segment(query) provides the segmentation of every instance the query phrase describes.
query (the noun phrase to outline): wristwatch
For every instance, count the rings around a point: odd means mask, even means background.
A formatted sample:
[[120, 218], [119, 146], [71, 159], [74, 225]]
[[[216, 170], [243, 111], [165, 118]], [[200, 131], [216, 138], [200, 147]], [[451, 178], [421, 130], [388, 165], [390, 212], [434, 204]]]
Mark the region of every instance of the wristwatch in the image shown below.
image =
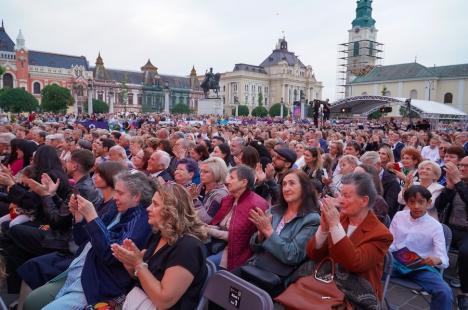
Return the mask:
[[138, 273], [141, 268], [146, 267], [147, 269], [148, 265], [148, 264], [144, 262], [141, 263], [135, 267], [134, 276], [137, 277], [138, 277]]

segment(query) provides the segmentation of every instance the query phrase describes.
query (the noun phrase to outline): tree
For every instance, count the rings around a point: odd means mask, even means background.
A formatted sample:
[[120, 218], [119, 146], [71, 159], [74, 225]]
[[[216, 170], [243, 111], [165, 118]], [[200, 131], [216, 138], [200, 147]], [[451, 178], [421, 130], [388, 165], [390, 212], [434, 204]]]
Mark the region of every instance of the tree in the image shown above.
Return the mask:
[[238, 116], [248, 116], [249, 114], [249, 110], [247, 106], [245, 105], [239, 105], [238, 108]]
[[259, 107], [263, 106], [263, 94], [260, 92], [258, 95], [258, 105]]
[[384, 84], [382, 91], [381, 92], [382, 96], [386, 96], [388, 92], [388, 90], [386, 86]]
[[67, 111], [67, 107], [73, 105], [74, 100], [69, 89], [60, 86], [55, 84], [51, 84], [44, 87], [41, 92], [42, 98], [42, 102], [41, 104], [42, 110], [48, 112], [48, 111], [56, 113], [63, 112]]
[[[97, 99], [93, 99], [92, 101], [93, 109], [93, 113], [108, 113], [109, 109], [109, 107], [107, 103], [103, 101]], [[88, 104], [84, 105], [84, 112], [88, 113]]]
[[252, 116], [257, 117], [266, 117], [268, 115], [268, 111], [265, 107], [261, 106], [258, 106], [252, 110]]
[[178, 103], [172, 108], [171, 113], [176, 114], [188, 114], [190, 113], [190, 109], [189, 106], [183, 103]]
[[[269, 112], [270, 116], [274, 117], [275, 116], [280, 116], [281, 112], [281, 103], [276, 103], [271, 106]], [[284, 104], [283, 106], [283, 117], [287, 117], [288, 115], [288, 110]]]
[[368, 115], [368, 119], [380, 119], [382, 116], [383, 115], [381, 111], [379, 110], [377, 110], [373, 112]]
[[39, 106], [38, 100], [32, 95], [26, 91], [22, 88], [11, 88], [13, 89], [8, 88], [3, 90], [0, 94], [0, 106], [4, 111], [17, 113], [22, 112], [29, 112], [36, 111]]
[[2, 66], [0, 66], [0, 85], [3, 77], [3, 75], [6, 71], [6, 69]]

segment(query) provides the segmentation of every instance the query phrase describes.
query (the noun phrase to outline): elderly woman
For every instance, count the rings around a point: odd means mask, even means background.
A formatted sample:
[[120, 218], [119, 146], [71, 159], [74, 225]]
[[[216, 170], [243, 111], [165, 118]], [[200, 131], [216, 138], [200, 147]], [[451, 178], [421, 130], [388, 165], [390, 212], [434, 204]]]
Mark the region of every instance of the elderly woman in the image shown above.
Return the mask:
[[194, 180], [195, 176], [199, 176], [199, 170], [197, 162], [190, 158], [182, 158], [184, 159], [178, 160], [176, 168], [174, 174], [174, 179], [176, 183], [185, 187], [189, 187], [190, 185], [194, 185]]
[[206, 223], [210, 223], [213, 218], [219, 209], [223, 198], [229, 194], [224, 183], [226, 179], [228, 172], [225, 162], [222, 159], [215, 157], [204, 160], [200, 167], [201, 179], [201, 184], [199, 191], [191, 191], [192, 196], [199, 218]]
[[396, 174], [399, 179], [404, 183], [411, 183], [410, 178], [415, 179], [413, 180], [418, 180], [418, 174], [417, 167], [422, 161], [421, 153], [416, 149], [412, 147], [404, 147], [401, 152], [401, 162], [400, 169], [392, 163], [387, 165], [388, 170]]
[[255, 225], [249, 220], [249, 212], [254, 209], [260, 209], [265, 212], [268, 207], [267, 201], [252, 191], [255, 180], [255, 171], [246, 165], [240, 165], [231, 169], [227, 178], [226, 183], [230, 194], [223, 199], [220, 208], [211, 222], [209, 228], [209, 232], [210, 237], [223, 240], [227, 242], [226, 246], [223, 250], [216, 253], [211, 252], [208, 259], [215, 263], [217, 267], [232, 270], [242, 265], [251, 257], [252, 253], [248, 246], [251, 236], [255, 233], [256, 229]]
[[291, 170], [283, 178], [280, 197], [280, 204], [271, 209], [271, 216], [259, 208], [252, 209], [249, 214], [249, 220], [253, 222], [258, 230], [250, 240], [250, 246], [254, 256], [250, 259], [248, 264], [271, 274], [276, 280], [270, 283], [264, 283], [250, 273], [248, 268], [241, 268], [241, 276], [261, 287], [274, 296], [281, 292], [285, 287], [285, 282], [288, 276], [306, 257], [305, 249], [307, 242], [316, 231], [320, 223], [319, 207], [315, 190], [306, 174], [297, 170]]
[[152, 154], [142, 149], [140, 149], [136, 154], [132, 156], [131, 161], [133, 165], [135, 170], [145, 173], [147, 172], [147, 168], [149, 159], [151, 155]]
[[130, 238], [141, 248], [151, 231], [145, 209], [149, 203], [153, 194], [153, 183], [142, 173], [121, 172], [115, 178], [115, 186], [114, 197], [116, 208], [106, 214], [100, 219], [94, 206], [80, 195], [75, 195], [70, 201], [69, 207], [74, 217], [74, 240], [80, 248], [66, 271], [38, 289], [34, 295], [39, 296], [54, 296], [54, 299], [41, 304], [36, 301], [28, 299], [25, 304], [25, 309], [81, 309], [88, 305], [118, 297], [127, 292], [131, 285], [131, 279], [127, 272], [114, 256], [111, 250], [111, 244], [117, 243], [121, 244], [124, 239]]
[[413, 185], [420, 185], [428, 189], [431, 194], [432, 198], [428, 210], [427, 209], [428, 214], [436, 219], [438, 219], [437, 211], [434, 207], [434, 203], [437, 198], [441, 193], [445, 186], [440, 185], [437, 181], [440, 177], [441, 173], [441, 168], [434, 162], [429, 160], [425, 160], [419, 164], [418, 169], [419, 181], [414, 181], [412, 173], [408, 177], [404, 187], [400, 192], [398, 197], [398, 201], [401, 205], [405, 205], [404, 194], [409, 187]]
[[371, 177], [365, 173], [352, 173], [343, 177], [341, 187], [341, 195], [338, 199], [326, 198], [322, 200], [320, 225], [316, 233], [307, 246], [307, 254], [312, 261], [319, 262], [326, 257], [330, 257], [350, 273], [354, 273], [370, 282], [375, 292], [376, 296], [380, 299], [382, 295], [382, 288], [381, 281], [385, 255], [392, 242], [393, 238], [390, 232], [378, 219], [370, 208], [374, 204], [377, 194]]
[[127, 296], [123, 309], [195, 309], [207, 275], [203, 241], [206, 237], [206, 232], [193, 207], [190, 195], [180, 184], [164, 184], [159, 187], [153, 197], [152, 204], [147, 208], [148, 216], [148, 222], [152, 227], [154, 232], [150, 237], [145, 247], [146, 251], [140, 251], [136, 245], [129, 239], [125, 240], [123, 245], [113, 244], [112, 250], [116, 258], [123, 263], [129, 274], [136, 277], [138, 283]]

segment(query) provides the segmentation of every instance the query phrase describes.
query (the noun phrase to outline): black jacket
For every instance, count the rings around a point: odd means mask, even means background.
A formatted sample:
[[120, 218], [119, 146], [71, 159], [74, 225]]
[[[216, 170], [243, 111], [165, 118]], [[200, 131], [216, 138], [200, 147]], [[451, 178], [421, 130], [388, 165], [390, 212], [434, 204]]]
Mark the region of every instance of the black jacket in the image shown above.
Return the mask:
[[399, 209], [398, 199], [398, 195], [401, 189], [400, 184], [396, 176], [392, 173], [385, 169], [384, 169], [381, 180], [383, 188], [383, 197], [386, 202], [388, 206], [388, 215], [392, 218]]
[[446, 187], [438, 197], [435, 202], [434, 205], [438, 212], [440, 222], [447, 224], [450, 218], [453, 207], [453, 201], [457, 193], [464, 202], [467, 216], [468, 218], [468, 186], [465, 182], [461, 181], [456, 184], [454, 189], [450, 189]]

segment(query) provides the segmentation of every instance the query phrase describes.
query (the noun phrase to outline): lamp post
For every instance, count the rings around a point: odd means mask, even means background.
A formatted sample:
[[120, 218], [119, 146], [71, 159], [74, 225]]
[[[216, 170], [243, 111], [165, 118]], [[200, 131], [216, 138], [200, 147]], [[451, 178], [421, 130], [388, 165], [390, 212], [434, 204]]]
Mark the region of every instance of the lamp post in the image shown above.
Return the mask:
[[426, 84], [426, 89], [428, 89], [428, 99], [430, 102], [431, 98], [431, 90], [434, 90], [434, 82], [436, 81], [432, 80], [428, 80]]
[[88, 79], [88, 114], [91, 115], [93, 114], [93, 109], [92, 100], [93, 98], [92, 93], [93, 83], [92, 79]]
[[284, 103], [283, 98], [281, 98], [280, 107], [280, 117], [282, 118], [284, 117], [283, 114]]
[[409, 124], [409, 128], [412, 128], [413, 126], [411, 110], [411, 98], [409, 98], [405, 100], [405, 102], [407, 106], [408, 114]]
[[164, 113], [168, 114], [170, 113], [169, 108], [170, 107], [169, 100], [169, 84], [166, 80], [164, 87], [165, 100], [164, 102], [165, 106], [164, 109]]

